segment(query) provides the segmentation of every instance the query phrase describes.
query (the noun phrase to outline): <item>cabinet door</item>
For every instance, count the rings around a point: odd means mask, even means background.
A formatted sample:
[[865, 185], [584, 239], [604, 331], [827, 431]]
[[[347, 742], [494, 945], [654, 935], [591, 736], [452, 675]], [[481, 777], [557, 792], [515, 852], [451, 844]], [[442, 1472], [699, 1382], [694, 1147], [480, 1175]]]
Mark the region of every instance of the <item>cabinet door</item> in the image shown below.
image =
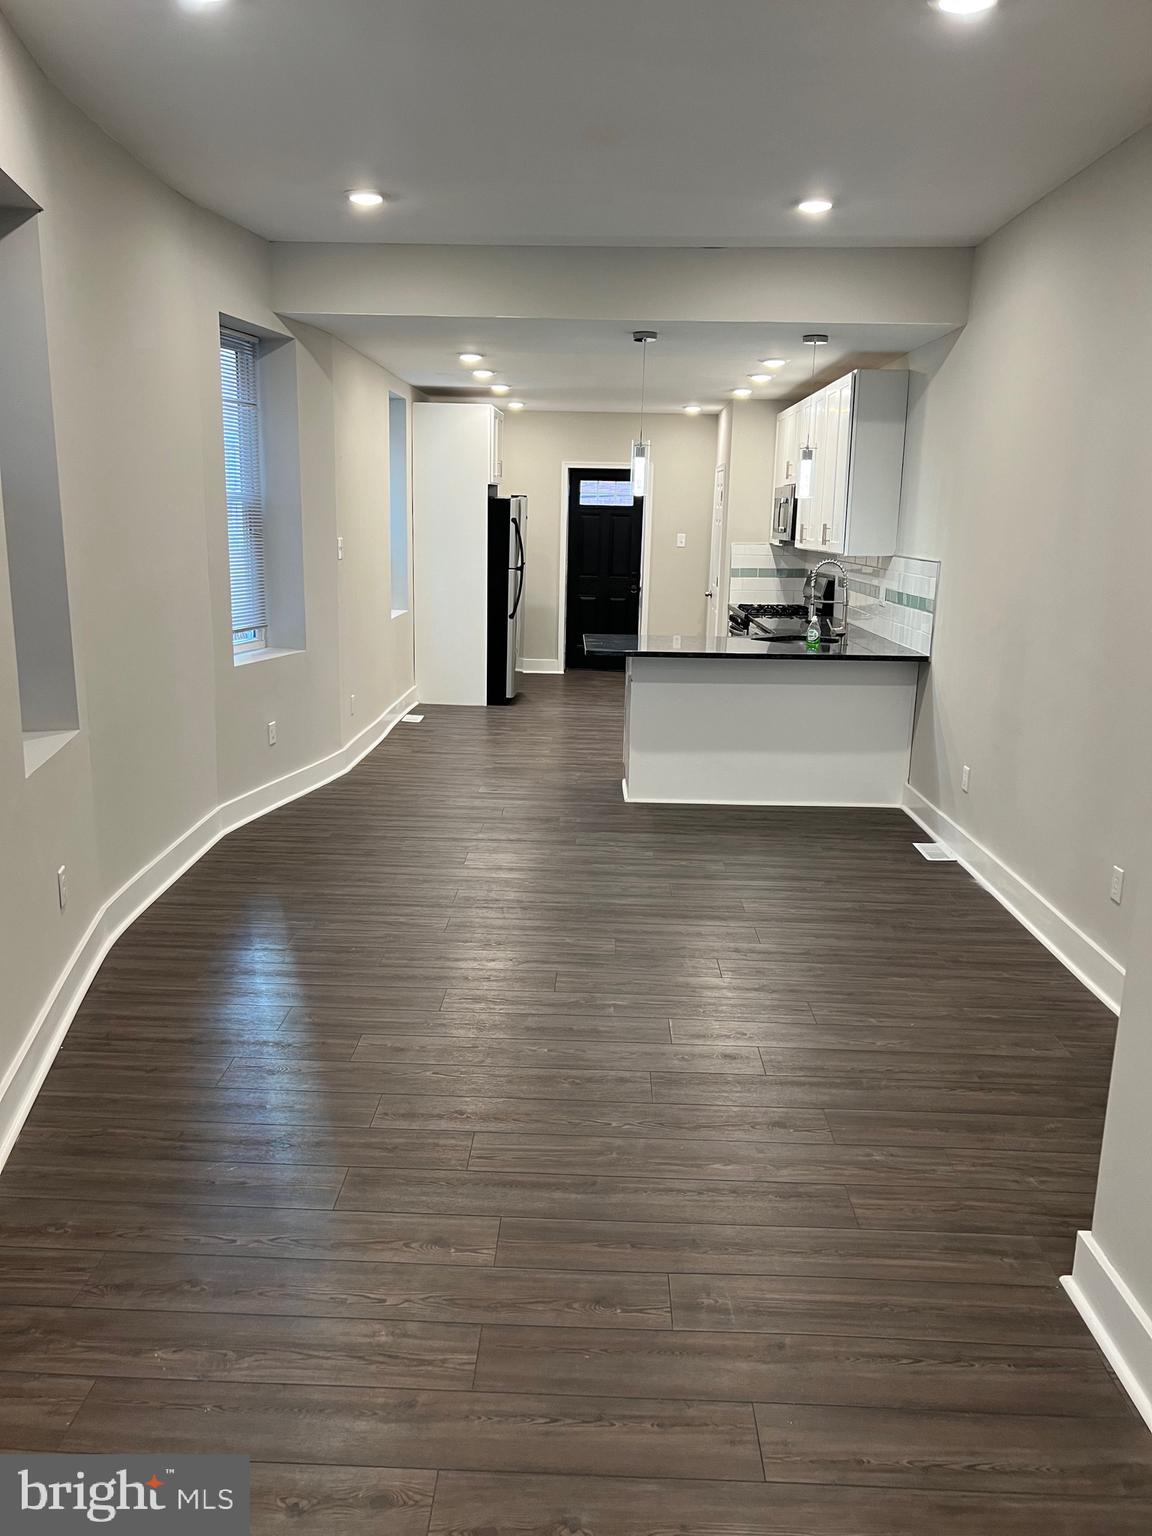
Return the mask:
[[832, 476], [834, 489], [829, 502], [828, 513], [831, 524], [829, 548], [842, 553], [847, 547], [847, 529], [849, 477], [853, 423], [854, 376], [850, 375], [835, 386], [835, 402], [833, 414], [836, 420], [836, 443]]
[[823, 390], [814, 397], [812, 423], [812, 442], [815, 453], [813, 470], [812, 531], [815, 547], [826, 550], [831, 532], [830, 498], [833, 491], [834, 453], [830, 443], [830, 435], [834, 418], [832, 410], [832, 396], [830, 390]]
[[503, 437], [504, 417], [502, 411], [493, 408], [492, 415], [490, 457], [490, 483], [498, 485], [503, 476]]
[[814, 403], [811, 398], [799, 403], [795, 409], [795, 427], [794, 450], [798, 503], [798, 520], [797, 543], [804, 547], [815, 547], [814, 541], [820, 530], [816, 527], [815, 486], [815, 460], [809, 465], [804, 460], [804, 448], [812, 443], [812, 427]]
[[793, 438], [794, 410], [790, 409], [780, 413], [777, 419], [773, 488], [788, 483], [790, 478], [789, 469], [791, 458], [791, 445]]

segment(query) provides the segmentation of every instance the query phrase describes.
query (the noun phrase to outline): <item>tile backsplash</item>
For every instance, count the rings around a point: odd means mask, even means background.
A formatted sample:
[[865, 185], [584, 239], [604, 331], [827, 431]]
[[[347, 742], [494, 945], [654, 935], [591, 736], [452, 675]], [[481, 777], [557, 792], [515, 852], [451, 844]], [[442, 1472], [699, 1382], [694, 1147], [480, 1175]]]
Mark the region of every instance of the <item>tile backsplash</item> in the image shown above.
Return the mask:
[[734, 603], [800, 603], [803, 599], [802, 589], [808, 570], [803, 553], [790, 550], [778, 550], [769, 543], [735, 543], [731, 546], [729, 602]]
[[[848, 576], [851, 622], [864, 630], [893, 641], [925, 655], [930, 655], [940, 566], [939, 562], [902, 556], [844, 560]], [[729, 601], [733, 603], [798, 603], [804, 601], [803, 588], [808, 571], [821, 558], [814, 553], [778, 549], [770, 544], [735, 544], [731, 545]]]

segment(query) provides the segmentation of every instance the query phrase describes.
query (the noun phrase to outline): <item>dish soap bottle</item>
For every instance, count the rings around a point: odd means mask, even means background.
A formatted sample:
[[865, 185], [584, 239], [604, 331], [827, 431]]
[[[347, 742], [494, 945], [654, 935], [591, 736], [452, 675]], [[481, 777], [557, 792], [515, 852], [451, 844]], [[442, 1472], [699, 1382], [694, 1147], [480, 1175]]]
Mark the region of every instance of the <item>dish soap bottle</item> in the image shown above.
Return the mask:
[[815, 652], [821, 650], [822, 636], [819, 620], [814, 612], [810, 617], [808, 626], [805, 636], [805, 649], [809, 652]]

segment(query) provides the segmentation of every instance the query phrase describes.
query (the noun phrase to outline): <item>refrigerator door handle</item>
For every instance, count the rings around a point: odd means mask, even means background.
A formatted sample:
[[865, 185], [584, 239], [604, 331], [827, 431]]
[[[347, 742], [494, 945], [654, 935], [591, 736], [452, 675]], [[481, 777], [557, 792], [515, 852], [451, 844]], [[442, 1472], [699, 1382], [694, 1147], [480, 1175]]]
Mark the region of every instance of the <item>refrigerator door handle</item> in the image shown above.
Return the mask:
[[514, 619], [517, 613], [523, 592], [525, 576], [526, 557], [520, 530], [519, 520], [514, 518], [512, 524], [517, 547], [517, 556], [518, 564], [512, 568], [518, 578], [516, 594], [509, 616], [509, 620]]

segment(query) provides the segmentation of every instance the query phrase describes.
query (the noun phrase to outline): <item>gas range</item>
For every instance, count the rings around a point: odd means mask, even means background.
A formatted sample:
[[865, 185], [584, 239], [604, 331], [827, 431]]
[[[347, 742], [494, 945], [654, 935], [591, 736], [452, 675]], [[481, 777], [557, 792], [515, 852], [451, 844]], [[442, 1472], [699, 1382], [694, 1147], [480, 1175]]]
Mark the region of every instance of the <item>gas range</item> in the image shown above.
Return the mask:
[[756, 638], [776, 638], [783, 639], [803, 637], [808, 625], [808, 608], [802, 604], [751, 604], [744, 603], [729, 606], [729, 634]]

